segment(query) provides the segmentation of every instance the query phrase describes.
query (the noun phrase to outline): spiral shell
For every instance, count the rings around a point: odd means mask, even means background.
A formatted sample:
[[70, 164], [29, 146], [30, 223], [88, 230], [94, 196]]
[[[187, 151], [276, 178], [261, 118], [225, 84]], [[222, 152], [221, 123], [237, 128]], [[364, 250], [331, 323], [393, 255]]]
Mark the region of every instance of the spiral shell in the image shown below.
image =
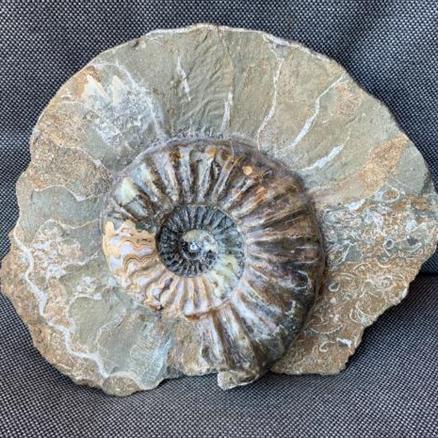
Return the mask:
[[141, 305], [165, 319], [184, 326], [191, 332], [186, 349], [195, 351], [198, 343], [203, 342], [196, 361], [204, 360], [210, 370], [222, 371], [221, 382], [226, 387], [253, 380], [271, 363], [282, 355], [301, 325], [313, 299], [322, 263], [322, 247], [314, 215], [299, 178], [278, 163], [237, 142], [198, 141], [184, 144], [176, 143], [153, 148], [142, 154], [121, 175], [108, 196], [102, 218], [103, 248], [110, 269], [128, 295]]

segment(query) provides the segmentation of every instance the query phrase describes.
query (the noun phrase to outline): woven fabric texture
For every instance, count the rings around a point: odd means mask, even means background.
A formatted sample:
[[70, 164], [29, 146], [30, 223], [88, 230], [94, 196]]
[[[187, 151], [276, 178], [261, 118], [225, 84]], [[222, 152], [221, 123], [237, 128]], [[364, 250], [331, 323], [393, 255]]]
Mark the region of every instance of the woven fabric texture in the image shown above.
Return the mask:
[[109, 397], [97, 390], [77, 386], [46, 363], [32, 346], [26, 330], [10, 304], [3, 296], [0, 301], [0, 437], [94, 437], [239, 437], [347, 437], [430, 438], [438, 436], [438, 375], [436, 371], [438, 365], [436, 328], [438, 324], [438, 276], [423, 276], [415, 281], [405, 302], [384, 314], [365, 334], [364, 340], [345, 371], [336, 376], [292, 376], [268, 375], [251, 385], [225, 392], [218, 388], [214, 376], [183, 378], [166, 382], [155, 390], [136, 394], [125, 398]]
[[[167, 381], [156, 390], [121, 399], [106, 396], [99, 391], [76, 386], [46, 363], [32, 346], [27, 332], [7, 299], [0, 295], [0, 437], [159, 437], [283, 437], [438, 437], [438, 378], [437, 374], [438, 276], [423, 276], [415, 281], [406, 300], [388, 312], [366, 333], [364, 341], [345, 372], [337, 376], [269, 376], [252, 385], [227, 392], [216, 387], [214, 376]], [[40, 1], [0, 0], [0, 195], [0, 258], [6, 254], [9, 244], [6, 236], [18, 217], [14, 183], [29, 161], [28, 139], [40, 113], [61, 84], [99, 52], [157, 28], [170, 28], [205, 22], [264, 30], [284, 38], [296, 40], [339, 61], [363, 87], [386, 103], [402, 127], [421, 151], [438, 186], [438, 72], [438, 2], [434, 0], [225, 0], [203, 1], [188, 0]], [[423, 272], [438, 273], [438, 259], [436, 255], [423, 268]]]

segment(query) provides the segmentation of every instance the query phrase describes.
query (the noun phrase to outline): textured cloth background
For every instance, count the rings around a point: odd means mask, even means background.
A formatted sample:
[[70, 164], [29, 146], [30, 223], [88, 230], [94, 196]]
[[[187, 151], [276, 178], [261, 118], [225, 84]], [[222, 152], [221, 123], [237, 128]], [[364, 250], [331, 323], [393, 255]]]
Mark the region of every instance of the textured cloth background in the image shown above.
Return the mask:
[[[289, 436], [438, 437], [438, 380], [437, 373], [438, 277], [424, 277], [417, 280], [406, 301], [386, 314], [367, 332], [365, 340], [346, 372], [336, 377], [307, 376], [303, 377], [270, 376], [253, 385], [225, 393], [216, 387], [214, 377], [190, 378], [165, 383], [157, 390], [122, 399], [107, 397], [96, 391], [75, 386], [46, 363], [32, 347], [26, 331], [6, 299], [0, 298], [0, 437], [141, 436]], [[343, 65], [360, 84], [387, 104], [403, 128], [422, 152], [438, 185], [438, 0], [327, 0], [303, 1], [294, 0], [182, 1], [54, 1], [0, 0], [0, 258], [8, 251], [7, 235], [18, 217], [14, 183], [29, 162], [28, 139], [39, 114], [62, 83], [100, 51], [158, 28], [169, 28], [204, 22], [260, 29], [288, 39], [294, 39], [334, 58]], [[438, 272], [437, 256], [424, 266], [424, 272]]]

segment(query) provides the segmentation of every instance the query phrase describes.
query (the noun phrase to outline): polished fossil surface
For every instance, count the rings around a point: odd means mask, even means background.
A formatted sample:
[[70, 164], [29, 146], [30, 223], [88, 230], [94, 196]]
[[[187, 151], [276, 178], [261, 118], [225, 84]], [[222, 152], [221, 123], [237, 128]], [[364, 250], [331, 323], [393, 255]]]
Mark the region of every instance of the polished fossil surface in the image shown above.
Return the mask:
[[[220, 387], [227, 388], [251, 382], [282, 356], [302, 325], [315, 296], [323, 266], [323, 253], [320, 234], [310, 201], [299, 178], [278, 162], [269, 159], [252, 148], [233, 141], [204, 141], [170, 144], [146, 149], [116, 180], [104, 203], [101, 219], [103, 249], [111, 275], [119, 282], [121, 292], [132, 298], [134, 305], [140, 304], [145, 322], [157, 332], [151, 338], [157, 338], [150, 361], [155, 361], [156, 356], [166, 358], [167, 364], [175, 373], [200, 374], [217, 371]], [[166, 376], [161, 374], [147, 385], [154, 386]], [[135, 338], [129, 341], [134, 349], [139, 347]], [[146, 357], [144, 366], [152, 365]]]
[[[11, 251], [2, 265], [2, 286], [30, 330], [35, 346], [53, 365], [79, 383], [100, 387], [110, 394], [124, 395], [154, 387], [165, 378], [219, 372], [219, 384], [225, 388], [253, 381], [271, 367], [275, 372], [332, 374], [341, 371], [361, 339], [364, 330], [387, 308], [401, 301], [423, 262], [434, 252], [438, 238], [436, 194], [423, 158], [383, 104], [360, 88], [340, 65], [293, 42], [287, 42], [261, 32], [199, 24], [185, 29], [157, 31], [100, 54], [62, 86], [39, 119], [31, 140], [32, 162], [16, 184], [21, 217], [11, 235]], [[234, 171], [228, 185], [217, 184], [232, 163]]]

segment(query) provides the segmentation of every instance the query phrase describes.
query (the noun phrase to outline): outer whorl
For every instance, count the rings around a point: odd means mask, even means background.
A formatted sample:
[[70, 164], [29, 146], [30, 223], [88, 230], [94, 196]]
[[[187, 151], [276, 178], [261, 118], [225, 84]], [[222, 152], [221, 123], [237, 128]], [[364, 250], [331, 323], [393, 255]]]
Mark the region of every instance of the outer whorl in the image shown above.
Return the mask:
[[[221, 386], [228, 387], [248, 382], [260, 375], [266, 367], [281, 356], [302, 324], [315, 295], [316, 286], [322, 266], [322, 248], [314, 214], [299, 178], [283, 166], [248, 147], [234, 142], [201, 141], [183, 144], [178, 143], [153, 148], [142, 154], [120, 176], [108, 196], [102, 220], [103, 248], [111, 271], [127, 294], [162, 320], [171, 320], [175, 327], [169, 339], [179, 353], [189, 350], [192, 357], [185, 357], [183, 363], [203, 362], [206, 369], [221, 371]], [[178, 324], [186, 334], [182, 340]]]

